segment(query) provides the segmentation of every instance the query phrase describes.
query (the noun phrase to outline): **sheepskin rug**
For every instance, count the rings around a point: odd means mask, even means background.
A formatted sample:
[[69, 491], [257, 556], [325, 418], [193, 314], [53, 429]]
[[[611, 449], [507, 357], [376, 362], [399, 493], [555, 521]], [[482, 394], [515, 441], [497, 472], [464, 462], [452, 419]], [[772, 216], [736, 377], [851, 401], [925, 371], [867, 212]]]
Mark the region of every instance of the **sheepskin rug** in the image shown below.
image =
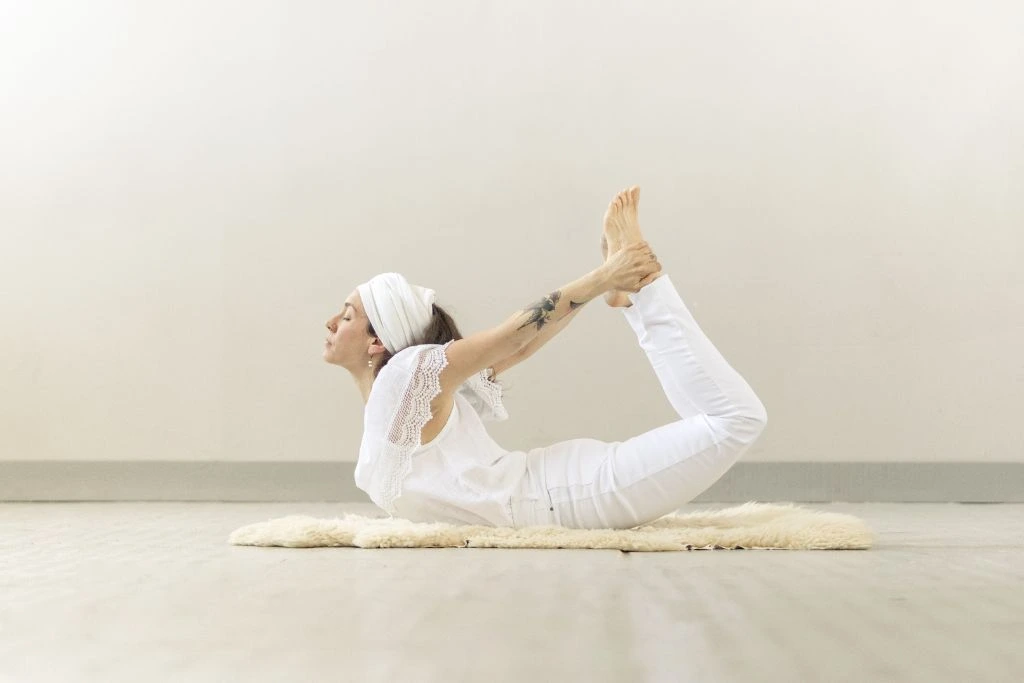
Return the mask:
[[645, 525], [626, 530], [606, 529], [573, 529], [554, 526], [535, 526], [520, 529], [440, 523], [419, 523], [397, 518], [379, 518], [348, 514], [340, 518], [326, 519], [295, 515], [247, 525], [230, 533], [229, 543], [234, 545], [273, 546], [296, 548], [340, 546], [376, 549], [389, 548], [453, 548], [616, 549], [627, 552], [648, 551], [763, 549], [813, 550], [868, 549], [872, 544], [872, 534], [861, 519], [850, 515], [812, 510], [789, 503], [768, 503], [748, 502], [738, 506], [719, 510], [671, 514]]

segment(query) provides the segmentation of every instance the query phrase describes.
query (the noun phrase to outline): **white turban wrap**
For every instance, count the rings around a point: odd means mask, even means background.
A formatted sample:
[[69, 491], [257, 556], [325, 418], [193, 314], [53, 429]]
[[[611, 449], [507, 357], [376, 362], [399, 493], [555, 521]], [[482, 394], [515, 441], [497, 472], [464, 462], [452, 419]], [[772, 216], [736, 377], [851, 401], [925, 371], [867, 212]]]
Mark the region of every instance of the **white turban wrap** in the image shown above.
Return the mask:
[[433, 317], [432, 307], [436, 294], [434, 290], [410, 284], [403, 276], [397, 273], [381, 273], [357, 288], [366, 314], [371, 324], [388, 351], [393, 354], [420, 341]]

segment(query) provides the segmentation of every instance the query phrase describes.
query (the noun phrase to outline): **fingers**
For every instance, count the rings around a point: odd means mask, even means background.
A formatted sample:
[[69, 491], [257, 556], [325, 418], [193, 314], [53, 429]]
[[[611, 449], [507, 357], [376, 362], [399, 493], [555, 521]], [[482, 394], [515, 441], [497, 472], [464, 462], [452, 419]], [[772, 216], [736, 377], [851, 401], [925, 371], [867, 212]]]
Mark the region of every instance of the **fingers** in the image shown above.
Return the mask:
[[624, 247], [625, 253], [616, 255], [613, 268], [615, 273], [612, 277], [616, 283], [614, 289], [636, 293], [663, 269], [656, 256], [647, 241], [638, 241]]
[[640, 281], [637, 287], [637, 292], [655, 279], [657, 275], [662, 271], [660, 267], [651, 272]]

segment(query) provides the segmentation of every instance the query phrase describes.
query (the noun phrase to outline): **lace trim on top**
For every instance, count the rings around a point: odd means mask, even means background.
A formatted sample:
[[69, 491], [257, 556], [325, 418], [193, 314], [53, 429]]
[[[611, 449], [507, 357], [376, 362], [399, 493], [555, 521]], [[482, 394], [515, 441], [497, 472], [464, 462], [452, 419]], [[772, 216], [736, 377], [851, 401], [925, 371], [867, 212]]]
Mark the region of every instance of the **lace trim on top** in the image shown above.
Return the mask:
[[381, 484], [381, 500], [377, 503], [391, 515], [395, 515], [394, 501], [401, 494], [401, 482], [408, 475], [412, 468], [411, 452], [419, 445], [423, 428], [432, 417], [430, 403], [441, 391], [439, 375], [448, 362], [445, 350], [450, 342], [442, 346], [431, 348], [418, 354], [409, 382], [392, 419], [381, 455], [381, 464], [387, 467], [387, 473]]
[[489, 379], [488, 369], [484, 369], [467, 379], [459, 390], [468, 400], [483, 420], [498, 421], [508, 419], [508, 414], [502, 402], [502, 385]]
[[[441, 391], [440, 373], [448, 364], [446, 349], [452, 342], [417, 350], [401, 350], [381, 372], [390, 374], [401, 369], [407, 373], [404, 386], [395, 386], [395, 382], [401, 382], [399, 374], [388, 378], [379, 387], [387, 393], [374, 402], [370, 409], [381, 410], [393, 400], [396, 406], [385, 423], [382, 445], [377, 455], [371, 459], [361, 458], [357, 465], [356, 475], [357, 481], [375, 503], [393, 517], [398, 515], [393, 502], [401, 495], [402, 483], [413, 467], [412, 453], [421, 443], [422, 430], [432, 417], [431, 403]], [[456, 392], [469, 402], [482, 420], [506, 420], [508, 414], [502, 402], [502, 385], [488, 378], [488, 368], [469, 377]]]

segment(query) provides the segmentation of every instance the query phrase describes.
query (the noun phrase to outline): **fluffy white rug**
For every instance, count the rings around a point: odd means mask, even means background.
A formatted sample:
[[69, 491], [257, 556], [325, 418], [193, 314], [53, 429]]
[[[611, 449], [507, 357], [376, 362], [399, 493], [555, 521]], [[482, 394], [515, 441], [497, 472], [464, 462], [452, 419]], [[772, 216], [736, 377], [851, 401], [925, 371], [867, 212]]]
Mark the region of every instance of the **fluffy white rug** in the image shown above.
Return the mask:
[[872, 534], [862, 520], [851, 515], [813, 510], [786, 503], [775, 504], [748, 502], [738, 506], [719, 510], [668, 515], [646, 525], [626, 530], [603, 529], [591, 530], [572, 529], [555, 526], [538, 526], [519, 529], [439, 523], [417, 523], [402, 519], [376, 518], [350, 514], [334, 519], [320, 519], [308, 516], [294, 515], [244, 526], [231, 533], [228, 543], [237, 545], [299, 547], [349, 546], [363, 548], [569, 548], [618, 549], [624, 551], [658, 551], [736, 549], [797, 549], [801, 550], [866, 549], [872, 546]]

